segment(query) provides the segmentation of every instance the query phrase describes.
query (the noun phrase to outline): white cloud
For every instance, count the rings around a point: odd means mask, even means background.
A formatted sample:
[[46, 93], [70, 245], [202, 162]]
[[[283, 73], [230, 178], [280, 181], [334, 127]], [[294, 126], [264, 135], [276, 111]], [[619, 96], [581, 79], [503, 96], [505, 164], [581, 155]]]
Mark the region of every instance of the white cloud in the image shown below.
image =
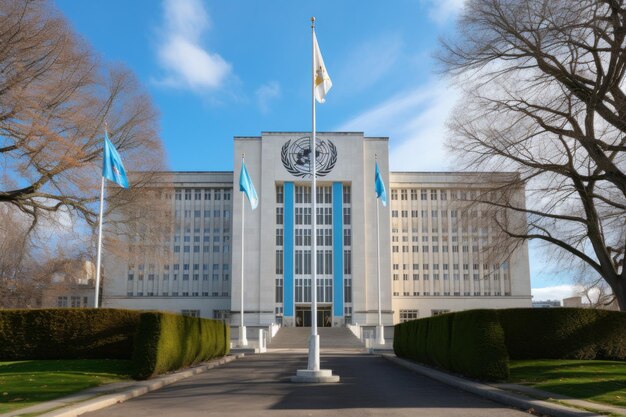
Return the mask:
[[209, 16], [200, 0], [165, 0], [163, 4], [164, 14], [164, 25], [160, 43], [158, 47], [158, 60], [164, 71], [164, 76], [156, 82], [167, 86], [192, 90], [215, 89], [222, 85], [232, 70], [232, 66], [216, 53], [212, 53], [202, 47], [201, 40], [202, 36], [210, 26]]
[[395, 171], [438, 171], [450, 169], [450, 162], [444, 146], [447, 130], [445, 124], [460, 94], [442, 80], [393, 97], [385, 102], [356, 116], [340, 126], [338, 130], [349, 131], [363, 131], [370, 136], [389, 136], [391, 149], [390, 160], [390, 168]]
[[439, 24], [443, 24], [449, 20], [454, 18], [460, 14], [463, 11], [465, 0], [423, 0], [428, 6], [428, 15], [430, 19]]
[[343, 66], [338, 69], [336, 77], [333, 77], [332, 68], [329, 69], [331, 78], [336, 78], [338, 86], [342, 86], [342, 91], [351, 93], [364, 90], [369, 87], [382, 78], [389, 70], [393, 68], [399, 58], [403, 43], [402, 38], [398, 35], [392, 35], [386, 34], [375, 39], [368, 40], [353, 48], [351, 52], [342, 60]]
[[563, 284], [563, 285], [550, 286], [541, 288], [532, 288], [531, 292], [533, 296], [533, 301], [560, 300], [570, 297], [578, 295], [580, 288], [574, 285]]
[[262, 85], [257, 89], [255, 93], [259, 107], [262, 113], [268, 113], [270, 109], [270, 102], [280, 97], [281, 93], [280, 83], [272, 81]]

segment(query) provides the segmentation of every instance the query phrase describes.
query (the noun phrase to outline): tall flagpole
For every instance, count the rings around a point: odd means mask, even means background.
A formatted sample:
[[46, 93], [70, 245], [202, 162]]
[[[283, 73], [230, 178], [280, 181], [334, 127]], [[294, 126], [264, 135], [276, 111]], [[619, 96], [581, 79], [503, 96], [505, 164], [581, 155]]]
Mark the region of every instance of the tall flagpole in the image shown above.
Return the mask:
[[105, 179], [103, 174], [101, 181], [100, 204], [99, 217], [98, 236], [97, 253], [96, 276], [95, 289], [95, 293], [94, 308], [99, 308], [99, 290], [101, 274], [101, 258], [102, 240], [103, 218], [104, 196], [104, 191]]
[[[303, 383], [322, 383], [339, 382], [340, 377], [332, 374], [332, 370], [328, 369], [320, 369], [320, 360], [319, 337], [317, 330], [317, 242], [316, 227], [317, 219], [316, 196], [316, 139], [315, 98], [316, 52], [315, 29], [315, 18], [311, 17], [312, 39], [312, 131], [309, 158], [310, 167], [312, 176], [311, 198], [312, 208], [312, 243], [311, 247], [312, 251], [311, 274], [312, 280], [311, 313], [312, 317], [311, 328], [311, 334], [309, 340], [309, 348], [308, 365], [306, 370], [297, 370], [296, 376], [291, 378], [292, 382]], [[321, 64], [320, 71], [323, 72], [323, 64]]]
[[311, 17], [312, 39], [312, 132], [309, 158], [312, 175], [311, 197], [312, 205], [312, 271], [311, 320], [311, 331], [308, 364], [308, 370], [317, 371], [320, 369], [319, 344], [319, 337], [317, 331], [317, 248], [316, 221], [317, 217], [316, 206], [316, 124], [315, 101], [315, 40], [314, 36], [315, 28], [315, 18]]
[[[247, 346], [248, 344], [246, 332], [246, 328], [244, 325], [244, 226], [245, 198], [245, 194], [243, 191], [241, 194], [242, 203], [241, 222], [241, 306], [240, 315], [239, 338], [239, 346]], [[242, 167], [244, 163], [244, 154], [242, 154]]]
[[[379, 218], [379, 199], [377, 195], [376, 202], [376, 209], [377, 231], [377, 282], [378, 304], [378, 315], [377, 338], [377, 343], [381, 345], [385, 344], [384, 332], [384, 328], [382, 324], [381, 299], [381, 283], [380, 275], [381, 277], [380, 260], [380, 241]], [[377, 165], [377, 155], [375, 155], [375, 160]]]

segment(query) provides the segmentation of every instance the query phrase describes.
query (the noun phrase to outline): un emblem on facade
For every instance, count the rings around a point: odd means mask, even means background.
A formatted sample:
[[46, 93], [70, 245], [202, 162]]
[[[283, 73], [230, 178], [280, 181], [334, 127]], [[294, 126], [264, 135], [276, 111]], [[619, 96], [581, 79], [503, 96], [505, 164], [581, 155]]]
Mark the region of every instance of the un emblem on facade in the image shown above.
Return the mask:
[[[302, 138], [287, 141], [282, 147], [281, 152], [281, 159], [284, 166], [288, 172], [297, 177], [306, 178], [312, 178], [311, 160], [310, 137], [302, 137]], [[322, 177], [331, 172], [337, 161], [337, 150], [335, 145], [329, 140], [325, 140], [316, 138], [315, 154], [316, 170], [316, 176]]]

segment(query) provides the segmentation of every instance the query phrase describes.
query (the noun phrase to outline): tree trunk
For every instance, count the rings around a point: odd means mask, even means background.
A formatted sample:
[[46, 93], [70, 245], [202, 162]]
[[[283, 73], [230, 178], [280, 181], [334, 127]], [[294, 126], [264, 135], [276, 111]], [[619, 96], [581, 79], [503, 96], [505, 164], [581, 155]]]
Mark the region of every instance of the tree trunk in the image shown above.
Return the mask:
[[617, 301], [620, 311], [626, 311], [626, 286], [623, 280], [619, 279], [618, 279], [614, 289], [613, 287], [613, 291]]

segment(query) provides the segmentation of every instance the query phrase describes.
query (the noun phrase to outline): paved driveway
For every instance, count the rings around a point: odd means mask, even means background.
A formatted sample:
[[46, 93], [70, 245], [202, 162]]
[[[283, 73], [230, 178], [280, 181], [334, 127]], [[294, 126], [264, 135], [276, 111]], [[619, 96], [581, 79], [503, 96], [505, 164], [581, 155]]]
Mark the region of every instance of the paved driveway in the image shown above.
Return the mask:
[[162, 416], [295, 416], [329, 417], [402, 416], [458, 416], [468, 417], [503, 416], [529, 416], [524, 412], [511, 409], [440, 383], [397, 366], [380, 357], [360, 353], [335, 351], [322, 354], [322, 368], [330, 368], [341, 377], [341, 382], [336, 384], [301, 385], [288, 382], [295, 371], [306, 367], [306, 354], [300, 353], [277, 352], [247, 357], [129, 401], [86, 415], [107, 417]]

